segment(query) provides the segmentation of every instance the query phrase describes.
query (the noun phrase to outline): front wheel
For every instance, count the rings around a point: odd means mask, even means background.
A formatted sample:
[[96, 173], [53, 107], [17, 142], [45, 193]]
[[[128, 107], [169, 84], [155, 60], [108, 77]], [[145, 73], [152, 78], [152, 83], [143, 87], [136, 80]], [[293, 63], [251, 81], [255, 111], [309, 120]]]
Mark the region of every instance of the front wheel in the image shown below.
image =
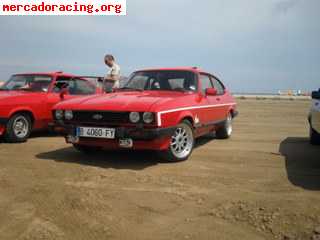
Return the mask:
[[24, 142], [27, 140], [31, 133], [32, 127], [32, 123], [31, 118], [27, 114], [21, 113], [17, 113], [10, 118], [6, 126], [6, 130], [5, 139], [7, 142], [14, 143], [19, 143]]
[[227, 118], [223, 124], [220, 128], [216, 130], [216, 137], [220, 139], [226, 139], [231, 137], [233, 129], [232, 124], [232, 116], [230, 112], [227, 117]]
[[171, 137], [171, 140], [169, 148], [165, 151], [161, 153], [163, 159], [170, 162], [174, 162], [187, 160], [191, 154], [193, 150], [195, 141], [192, 126], [189, 121], [185, 120], [179, 124]]

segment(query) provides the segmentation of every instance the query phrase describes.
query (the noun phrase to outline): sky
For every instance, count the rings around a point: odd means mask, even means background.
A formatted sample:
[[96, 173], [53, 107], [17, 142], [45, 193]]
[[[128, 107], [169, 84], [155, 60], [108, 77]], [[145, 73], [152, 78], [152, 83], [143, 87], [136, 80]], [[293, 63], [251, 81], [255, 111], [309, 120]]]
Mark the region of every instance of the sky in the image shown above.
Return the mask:
[[197, 1], [191, 0], [127, 0], [127, 16], [70, 16], [66, 17], [56, 16], [0, 16], [0, 79], [5, 80], [15, 73], [41, 71], [62, 71], [85, 75], [105, 75], [107, 71], [103, 61], [104, 55], [108, 53], [113, 54], [120, 65], [123, 75], [128, 75], [135, 70], [143, 68], [156, 67], [197, 66], [219, 77], [232, 92], [275, 92], [279, 90], [296, 89], [310, 91], [320, 88], [320, 18], [319, 14], [320, 0], [201, 0]]

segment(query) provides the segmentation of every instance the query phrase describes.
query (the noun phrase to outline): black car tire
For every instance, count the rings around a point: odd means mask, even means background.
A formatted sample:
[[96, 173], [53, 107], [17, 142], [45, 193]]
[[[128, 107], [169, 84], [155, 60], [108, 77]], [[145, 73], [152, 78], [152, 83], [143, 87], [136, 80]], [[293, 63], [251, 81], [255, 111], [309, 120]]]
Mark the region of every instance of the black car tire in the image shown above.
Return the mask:
[[218, 139], [227, 139], [231, 137], [232, 133], [232, 121], [233, 117], [232, 117], [231, 113], [229, 113], [226, 120], [224, 122], [216, 131], [216, 134], [215, 134]]

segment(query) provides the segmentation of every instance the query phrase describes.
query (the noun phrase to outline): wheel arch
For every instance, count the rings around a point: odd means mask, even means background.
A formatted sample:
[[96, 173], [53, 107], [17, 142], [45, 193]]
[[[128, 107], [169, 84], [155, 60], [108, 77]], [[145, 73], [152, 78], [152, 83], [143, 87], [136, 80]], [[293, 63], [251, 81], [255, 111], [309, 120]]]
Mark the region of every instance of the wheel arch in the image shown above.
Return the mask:
[[9, 116], [9, 118], [10, 118], [16, 114], [20, 113], [21, 114], [25, 114], [29, 116], [31, 120], [32, 124], [32, 126], [35, 122], [35, 118], [34, 114], [31, 109], [23, 108], [19, 109], [16, 109], [12, 111], [11, 112]]
[[179, 116], [177, 124], [178, 124], [185, 120], [188, 120], [193, 127], [195, 127], [194, 117], [193, 116], [191, 112], [184, 112], [180, 113], [180, 116]]
[[233, 119], [234, 118], [236, 117], [238, 113], [235, 107], [233, 106], [228, 109], [228, 113], [230, 113]]

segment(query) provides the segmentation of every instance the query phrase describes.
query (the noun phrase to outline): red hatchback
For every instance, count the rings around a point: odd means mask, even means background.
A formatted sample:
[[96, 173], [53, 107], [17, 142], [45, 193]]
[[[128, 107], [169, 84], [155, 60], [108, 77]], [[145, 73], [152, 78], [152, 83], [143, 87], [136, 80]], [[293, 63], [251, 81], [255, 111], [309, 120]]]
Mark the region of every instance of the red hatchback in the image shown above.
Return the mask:
[[156, 150], [162, 153], [168, 161], [179, 161], [187, 159], [193, 150], [195, 139], [200, 136], [214, 132], [218, 138], [230, 138], [232, 131], [232, 120], [237, 114], [235, 101], [229, 92], [218, 78], [197, 68], [174, 68], [172, 69], [153, 69], [137, 71], [133, 73], [124, 87], [116, 90], [112, 93], [98, 96], [91, 96], [74, 99], [59, 103], [54, 108], [53, 115], [58, 126], [65, 128], [67, 133], [66, 141], [73, 144], [76, 149], [86, 152], [94, 151], [101, 148], [116, 149], [122, 148]]
[[52, 107], [61, 100], [60, 92], [64, 87], [66, 90], [65, 100], [77, 96], [93, 94], [97, 93], [101, 91], [95, 84], [87, 79], [78, 77], [60, 72], [55, 72], [51, 73], [33, 73], [13, 75], [8, 81], [1, 85], [0, 90], [0, 137], [2, 134], [7, 142], [22, 142], [27, 140], [32, 130], [47, 129], [52, 121]]

